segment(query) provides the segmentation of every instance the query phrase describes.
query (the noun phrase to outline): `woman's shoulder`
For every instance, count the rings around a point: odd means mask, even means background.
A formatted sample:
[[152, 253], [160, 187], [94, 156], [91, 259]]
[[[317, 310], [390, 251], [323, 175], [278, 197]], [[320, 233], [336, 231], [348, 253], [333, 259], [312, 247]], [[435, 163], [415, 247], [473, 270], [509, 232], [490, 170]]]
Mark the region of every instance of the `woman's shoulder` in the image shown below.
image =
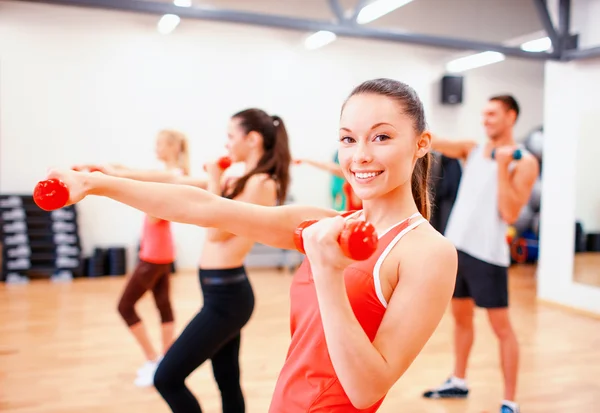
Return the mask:
[[421, 251], [421, 253], [417, 255], [421, 258], [427, 258], [430, 254], [445, 260], [451, 260], [457, 256], [457, 252], [455, 247], [451, 241], [445, 237], [428, 222], [423, 225], [419, 225], [414, 231], [411, 231], [411, 241], [409, 245], [411, 252], [416, 252]]
[[247, 185], [254, 188], [262, 188], [262, 189], [266, 188], [268, 189], [277, 187], [277, 183], [276, 179], [272, 176], [266, 173], [258, 173], [249, 177], [248, 182], [247, 180]]
[[265, 204], [272, 204], [277, 195], [278, 189], [277, 182], [267, 174], [254, 174], [248, 178], [241, 193], [236, 199], [245, 200], [252, 203]]
[[458, 257], [456, 249], [452, 242], [441, 234], [429, 223], [425, 223], [420, 225], [413, 230], [406, 234], [406, 242], [398, 244], [400, 250], [398, 255], [399, 259], [399, 265], [402, 266], [435, 268], [435, 272], [447, 273], [449, 277], [455, 277]]

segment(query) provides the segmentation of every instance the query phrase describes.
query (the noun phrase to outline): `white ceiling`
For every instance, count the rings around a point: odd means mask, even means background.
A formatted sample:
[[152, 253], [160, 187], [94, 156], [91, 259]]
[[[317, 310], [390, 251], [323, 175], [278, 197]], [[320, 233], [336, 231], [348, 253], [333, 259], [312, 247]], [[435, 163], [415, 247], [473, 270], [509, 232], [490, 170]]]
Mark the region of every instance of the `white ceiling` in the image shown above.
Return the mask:
[[[533, 0], [416, 0], [371, 23], [367, 26], [382, 29], [387, 29], [488, 42], [500, 43], [543, 30]], [[193, 6], [210, 6], [224, 9], [237, 10], [293, 17], [326, 20], [335, 19], [328, 0], [192, 0]], [[352, 11], [358, 2], [355, 0], [338, 0], [346, 11]], [[146, 0], [144, 1], [172, 2], [172, 0]]]

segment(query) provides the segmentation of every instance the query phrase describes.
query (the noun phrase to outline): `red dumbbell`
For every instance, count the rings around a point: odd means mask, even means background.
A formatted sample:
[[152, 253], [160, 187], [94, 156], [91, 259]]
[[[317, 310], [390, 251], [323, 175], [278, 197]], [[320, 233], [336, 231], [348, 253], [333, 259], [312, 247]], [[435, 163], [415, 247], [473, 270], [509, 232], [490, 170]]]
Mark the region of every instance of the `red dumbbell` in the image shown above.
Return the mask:
[[[232, 162], [231, 158], [227, 156], [223, 156], [217, 160], [217, 163], [220, 169], [225, 170], [231, 166]], [[206, 164], [204, 167], [204, 171], [206, 171]]]
[[64, 207], [68, 201], [69, 197], [69, 191], [65, 184], [61, 181], [56, 179], [50, 179], [38, 182], [34, 189], [33, 198], [37, 206], [46, 211], [51, 211]]
[[[366, 221], [347, 221], [338, 239], [338, 242], [344, 255], [353, 260], [358, 261], [366, 260], [376, 251], [378, 244], [378, 236], [373, 225], [367, 222]], [[318, 221], [316, 220], [308, 220], [301, 223], [294, 231], [294, 242], [298, 251], [305, 254], [302, 235], [303, 230]]]
[[297, 250], [303, 254], [305, 254], [306, 253], [303, 246], [303, 241], [302, 234], [303, 230], [318, 221], [316, 220], [305, 220], [307, 221], [304, 221], [295, 229], [294, 234], [294, 243], [296, 247]]

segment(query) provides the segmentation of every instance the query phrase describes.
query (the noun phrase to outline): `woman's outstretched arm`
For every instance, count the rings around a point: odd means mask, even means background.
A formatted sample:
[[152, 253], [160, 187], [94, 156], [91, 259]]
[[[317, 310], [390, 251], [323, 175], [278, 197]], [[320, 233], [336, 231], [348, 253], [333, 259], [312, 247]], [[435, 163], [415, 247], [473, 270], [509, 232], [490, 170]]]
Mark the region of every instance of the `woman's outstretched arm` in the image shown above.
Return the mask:
[[345, 178], [340, 165], [334, 162], [326, 161], [318, 161], [310, 159], [297, 159], [294, 163], [301, 164], [307, 164], [330, 173], [341, 178]]
[[[86, 173], [69, 170], [52, 170], [47, 177], [59, 179], [69, 188], [70, 194], [69, 205], [78, 202], [88, 195], [93, 195], [107, 197], [156, 217], [169, 221], [190, 224], [208, 228], [217, 228], [276, 248], [295, 249], [293, 238], [294, 229], [306, 219], [319, 219], [339, 215], [338, 211], [309, 206], [290, 205], [280, 206], [265, 206], [226, 199], [202, 189], [190, 186], [141, 181], [111, 176], [97, 172]], [[251, 185], [264, 185], [264, 180], [254, 180]], [[253, 192], [260, 192], [260, 188], [246, 188]]]
[[184, 175], [179, 175], [170, 171], [165, 170], [139, 169], [135, 169], [116, 164], [106, 165], [97, 165], [79, 165], [72, 168], [79, 171], [84, 170], [92, 171], [97, 170], [107, 175], [149, 182], [155, 182], [186, 185], [195, 186], [204, 189], [208, 187], [208, 179], [201, 178]]

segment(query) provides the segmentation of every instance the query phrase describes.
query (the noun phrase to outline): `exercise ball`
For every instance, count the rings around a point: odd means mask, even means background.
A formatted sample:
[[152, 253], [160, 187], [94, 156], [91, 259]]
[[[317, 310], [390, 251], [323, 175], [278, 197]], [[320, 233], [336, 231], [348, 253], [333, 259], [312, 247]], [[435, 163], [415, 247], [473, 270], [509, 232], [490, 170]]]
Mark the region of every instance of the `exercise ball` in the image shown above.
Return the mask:
[[537, 213], [540, 211], [541, 203], [541, 195], [542, 189], [541, 180], [539, 177], [533, 186], [528, 205], [532, 210], [533, 212]]
[[540, 128], [531, 132], [525, 141], [525, 145], [526, 149], [534, 155], [538, 160], [542, 161], [543, 145], [543, 132]]
[[521, 234], [527, 230], [531, 229], [532, 221], [535, 213], [533, 211], [529, 206], [530, 205], [525, 205], [521, 211], [519, 216], [517, 220], [513, 225], [513, 226], [517, 231], [518, 234]]

